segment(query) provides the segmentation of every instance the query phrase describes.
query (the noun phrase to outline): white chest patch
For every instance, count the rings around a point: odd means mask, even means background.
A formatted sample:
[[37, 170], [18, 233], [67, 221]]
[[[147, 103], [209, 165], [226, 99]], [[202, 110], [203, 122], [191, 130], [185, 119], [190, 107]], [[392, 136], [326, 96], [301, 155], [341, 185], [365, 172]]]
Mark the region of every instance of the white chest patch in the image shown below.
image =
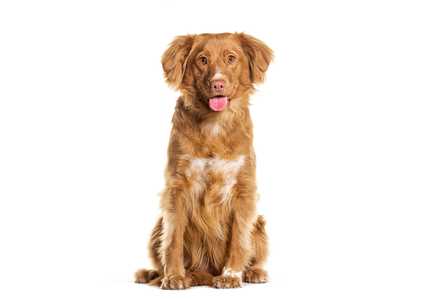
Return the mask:
[[190, 161], [190, 165], [187, 174], [192, 180], [192, 189], [195, 194], [198, 194], [203, 191], [207, 185], [208, 174], [211, 173], [219, 175], [223, 178], [223, 183], [219, 191], [221, 202], [227, 202], [231, 197], [233, 188], [237, 181], [237, 176], [241, 168], [245, 162], [245, 156], [242, 155], [233, 160], [226, 160], [218, 158], [192, 158]]

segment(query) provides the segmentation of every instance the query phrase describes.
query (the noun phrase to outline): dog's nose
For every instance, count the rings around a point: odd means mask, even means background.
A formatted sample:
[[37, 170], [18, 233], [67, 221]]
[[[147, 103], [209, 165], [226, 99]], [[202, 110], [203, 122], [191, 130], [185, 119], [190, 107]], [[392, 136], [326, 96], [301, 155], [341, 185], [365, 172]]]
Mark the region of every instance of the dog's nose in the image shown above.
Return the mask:
[[218, 93], [223, 93], [224, 91], [225, 84], [224, 80], [213, 80], [211, 85], [213, 92]]

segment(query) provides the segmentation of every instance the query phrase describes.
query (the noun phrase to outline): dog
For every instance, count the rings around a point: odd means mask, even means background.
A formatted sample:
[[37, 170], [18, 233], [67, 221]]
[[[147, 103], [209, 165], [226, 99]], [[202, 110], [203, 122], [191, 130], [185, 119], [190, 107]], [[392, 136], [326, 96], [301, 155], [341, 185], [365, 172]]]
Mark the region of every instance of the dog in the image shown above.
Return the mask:
[[166, 82], [181, 93], [177, 101], [172, 121], [172, 127], [168, 150], [168, 160], [165, 173], [166, 184], [160, 203], [162, 214], [153, 230], [149, 244], [149, 252], [154, 268], [136, 271], [135, 282], [157, 285], [164, 289], [183, 289], [198, 285], [205, 285], [217, 288], [236, 288], [242, 286], [242, 282], [263, 283], [268, 280], [264, 265], [268, 250], [264, 218], [257, 215], [256, 166], [253, 144], [253, 127], [248, 106], [250, 95], [255, 91], [255, 85], [263, 82], [268, 67], [273, 57], [273, 52], [266, 44], [254, 37], [244, 33], [221, 33], [177, 36], [162, 56], [162, 65]]

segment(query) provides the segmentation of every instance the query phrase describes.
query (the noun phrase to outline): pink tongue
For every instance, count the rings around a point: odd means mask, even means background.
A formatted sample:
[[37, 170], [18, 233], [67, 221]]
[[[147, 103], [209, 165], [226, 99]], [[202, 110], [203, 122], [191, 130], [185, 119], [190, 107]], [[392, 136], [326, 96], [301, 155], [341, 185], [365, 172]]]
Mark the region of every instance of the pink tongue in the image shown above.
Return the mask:
[[226, 97], [214, 97], [209, 99], [209, 106], [212, 110], [217, 111], [221, 111], [225, 109], [228, 103], [228, 98]]

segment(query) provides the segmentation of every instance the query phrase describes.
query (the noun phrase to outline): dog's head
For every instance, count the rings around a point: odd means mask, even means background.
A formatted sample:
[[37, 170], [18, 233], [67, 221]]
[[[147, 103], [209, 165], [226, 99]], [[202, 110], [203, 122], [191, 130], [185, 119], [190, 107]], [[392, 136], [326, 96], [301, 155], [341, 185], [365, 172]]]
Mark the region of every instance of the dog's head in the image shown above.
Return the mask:
[[272, 57], [272, 50], [261, 41], [244, 33], [225, 33], [221, 34], [209, 34], [177, 36], [162, 56], [162, 65], [167, 83], [179, 90], [192, 102], [187, 105], [203, 110], [214, 112], [224, 111], [230, 106], [242, 105], [241, 98], [251, 92], [255, 84], [262, 82]]

